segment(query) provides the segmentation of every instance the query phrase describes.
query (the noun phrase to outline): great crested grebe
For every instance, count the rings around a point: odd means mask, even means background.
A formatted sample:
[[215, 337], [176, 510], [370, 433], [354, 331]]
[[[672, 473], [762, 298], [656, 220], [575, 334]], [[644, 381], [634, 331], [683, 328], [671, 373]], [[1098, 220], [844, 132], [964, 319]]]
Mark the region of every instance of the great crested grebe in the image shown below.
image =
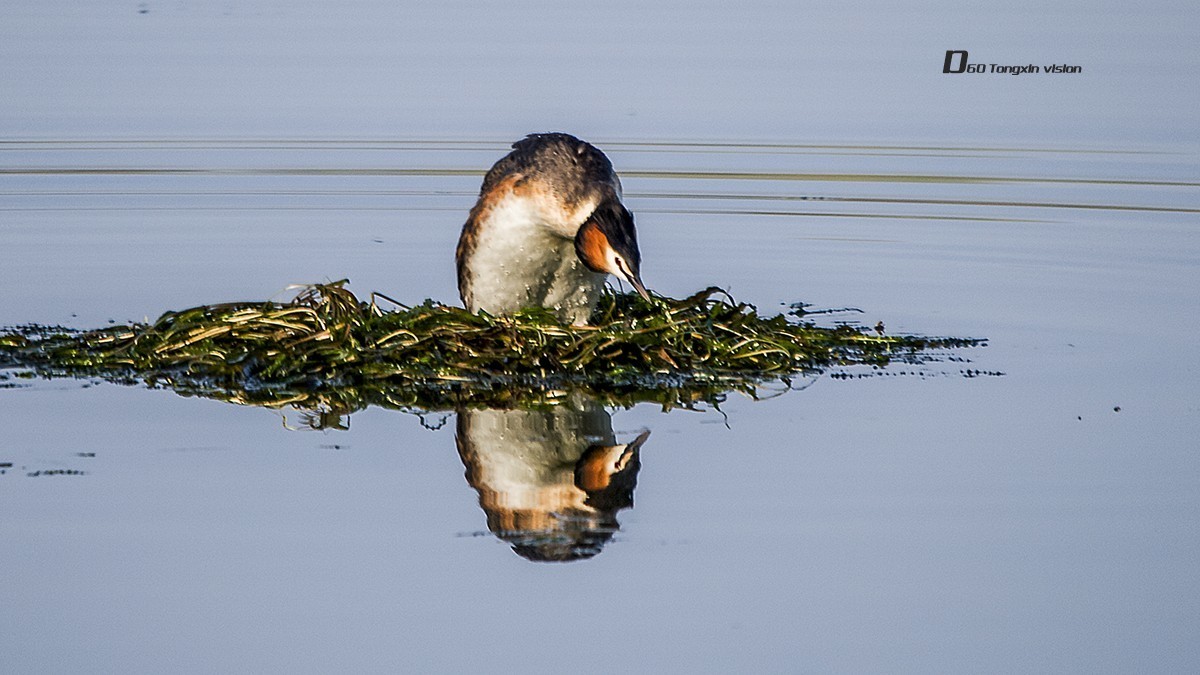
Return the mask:
[[566, 133], [532, 134], [513, 144], [513, 151], [495, 163], [484, 178], [480, 195], [464, 226], [456, 250], [458, 288], [468, 311], [508, 314], [533, 305], [549, 308], [564, 322], [585, 324], [600, 297], [608, 273], [626, 281], [649, 301], [650, 297], [640, 278], [640, 257], [632, 214], [621, 203], [621, 185], [610, 161], [599, 149]]
[[618, 512], [634, 506], [634, 492], [640, 467], [640, 452], [650, 435], [648, 429], [626, 443], [618, 443], [610, 414], [603, 404], [576, 391], [559, 400], [558, 405], [539, 409], [481, 409], [466, 407], [457, 412], [455, 441], [466, 471], [466, 480], [479, 494], [479, 503], [486, 515], [488, 529], [512, 546], [520, 556], [535, 561], [569, 561], [592, 557], [600, 552], [619, 529]]

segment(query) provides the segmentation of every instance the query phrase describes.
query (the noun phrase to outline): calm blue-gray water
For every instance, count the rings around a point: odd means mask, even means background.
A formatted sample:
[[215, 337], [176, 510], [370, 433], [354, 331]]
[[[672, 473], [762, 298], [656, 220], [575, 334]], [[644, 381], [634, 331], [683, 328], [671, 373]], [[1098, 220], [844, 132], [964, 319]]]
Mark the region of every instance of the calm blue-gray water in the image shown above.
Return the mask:
[[[564, 129], [596, 143], [613, 159], [638, 224], [646, 285], [677, 298], [714, 284], [769, 313], [795, 302], [863, 310], [839, 317], [901, 333], [986, 337], [989, 345], [954, 353], [970, 361], [829, 371], [761, 402], [734, 395], [718, 410], [603, 409], [578, 399], [551, 410], [418, 415], [372, 408], [340, 420], [346, 429], [309, 430], [303, 411], [254, 408], [145, 388], [74, 380], [0, 379], [0, 665], [3, 673], [452, 672], [1194, 672], [1200, 669], [1200, 321], [1200, 81], [1200, 23], [1189, 3], [1018, 3], [979, 10], [935, 2], [825, 9], [754, 3], [588, 5], [459, 3], [422, 9], [398, 3], [199, 3], [149, 0], [112, 4], [13, 2], [0, 10], [0, 327], [44, 322], [88, 329], [206, 303], [290, 297], [289, 285], [349, 278], [356, 293], [456, 302], [453, 247], [484, 170], [526, 132]], [[572, 504], [571, 467], [589, 444], [636, 448], [622, 487], [587, 529], [587, 554], [570, 563], [511, 534], [514, 518], [556, 519], [535, 504]], [[980, 64], [1077, 64], [1081, 73], [942, 73], [945, 51], [966, 50]]]

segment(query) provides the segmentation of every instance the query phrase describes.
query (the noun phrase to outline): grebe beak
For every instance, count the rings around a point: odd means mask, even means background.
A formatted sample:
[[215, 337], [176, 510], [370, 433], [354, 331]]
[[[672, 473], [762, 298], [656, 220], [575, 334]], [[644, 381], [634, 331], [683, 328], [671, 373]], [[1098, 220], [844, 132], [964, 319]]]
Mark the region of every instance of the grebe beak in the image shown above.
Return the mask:
[[581, 260], [593, 271], [612, 274], [630, 284], [646, 301], [653, 301], [640, 276], [640, 256], [632, 214], [616, 200], [602, 203], [581, 227], [575, 238], [576, 250]]
[[652, 298], [640, 278], [640, 274], [635, 270], [630, 270], [624, 258], [618, 256], [615, 261], [618, 269], [618, 276], [622, 278], [633, 286], [636, 291], [648, 302], [652, 302]]

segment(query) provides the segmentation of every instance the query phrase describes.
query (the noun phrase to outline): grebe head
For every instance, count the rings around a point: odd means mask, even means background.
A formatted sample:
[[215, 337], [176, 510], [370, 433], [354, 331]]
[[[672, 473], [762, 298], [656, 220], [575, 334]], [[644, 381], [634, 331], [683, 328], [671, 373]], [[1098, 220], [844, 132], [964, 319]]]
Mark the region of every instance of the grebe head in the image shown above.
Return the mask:
[[579, 229], [574, 241], [577, 254], [583, 263], [594, 272], [611, 274], [631, 284], [643, 298], [650, 302], [651, 298], [640, 278], [640, 256], [632, 214], [617, 199], [607, 199], [600, 204]]

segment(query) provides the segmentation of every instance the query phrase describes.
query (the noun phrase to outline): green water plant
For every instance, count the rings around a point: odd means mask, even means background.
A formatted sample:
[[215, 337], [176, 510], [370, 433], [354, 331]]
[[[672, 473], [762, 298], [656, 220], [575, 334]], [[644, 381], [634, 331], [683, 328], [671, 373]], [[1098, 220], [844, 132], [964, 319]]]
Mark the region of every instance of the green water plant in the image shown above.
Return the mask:
[[881, 368], [893, 362], [919, 363], [946, 357], [950, 350], [982, 344], [976, 339], [895, 335], [848, 325], [818, 326], [801, 312], [766, 316], [713, 287], [681, 300], [657, 296], [651, 303], [634, 294], [605, 294], [587, 326], [564, 325], [545, 309], [530, 309], [510, 317], [479, 314], [431, 301], [408, 307], [377, 294], [361, 301], [341, 282], [304, 286], [292, 301], [215, 304], [166, 313], [153, 322], [83, 330], [27, 325], [0, 331], [0, 366], [31, 376], [93, 378], [130, 384], [137, 383], [243, 404], [347, 412], [373, 406], [441, 411], [467, 405], [511, 406], [550, 403], [576, 389], [615, 405], [654, 400], [668, 407], [719, 401], [729, 390], [753, 394], [761, 385], [842, 366], [864, 365]]

